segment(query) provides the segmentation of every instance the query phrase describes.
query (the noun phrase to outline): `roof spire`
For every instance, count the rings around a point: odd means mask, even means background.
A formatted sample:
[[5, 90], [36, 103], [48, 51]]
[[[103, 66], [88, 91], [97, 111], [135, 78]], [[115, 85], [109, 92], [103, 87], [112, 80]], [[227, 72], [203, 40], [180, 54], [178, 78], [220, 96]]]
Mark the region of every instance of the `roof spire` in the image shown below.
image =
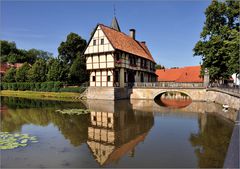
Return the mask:
[[112, 28], [120, 32], [121, 32], [118, 22], [116, 17], [116, 13], [115, 4], [113, 6], [114, 10], [113, 13], [114, 11], [114, 16], [112, 20], [111, 27]]
[[115, 4], [113, 5], [114, 11], [114, 16], [115, 18], [116, 14]]

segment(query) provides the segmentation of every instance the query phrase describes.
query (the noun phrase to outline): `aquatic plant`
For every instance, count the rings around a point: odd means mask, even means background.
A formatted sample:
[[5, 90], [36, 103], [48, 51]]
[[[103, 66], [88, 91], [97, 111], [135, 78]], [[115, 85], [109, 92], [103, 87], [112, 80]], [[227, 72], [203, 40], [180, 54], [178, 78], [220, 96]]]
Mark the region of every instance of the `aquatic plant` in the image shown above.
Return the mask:
[[29, 136], [28, 134], [14, 133], [4, 132], [0, 132], [0, 150], [14, 149], [20, 147], [24, 147], [26, 146], [30, 143], [36, 143], [38, 142], [36, 136]]
[[89, 114], [90, 112], [90, 110], [88, 109], [65, 109], [61, 110], [56, 110], [56, 112], [58, 112], [62, 114], [77, 115]]

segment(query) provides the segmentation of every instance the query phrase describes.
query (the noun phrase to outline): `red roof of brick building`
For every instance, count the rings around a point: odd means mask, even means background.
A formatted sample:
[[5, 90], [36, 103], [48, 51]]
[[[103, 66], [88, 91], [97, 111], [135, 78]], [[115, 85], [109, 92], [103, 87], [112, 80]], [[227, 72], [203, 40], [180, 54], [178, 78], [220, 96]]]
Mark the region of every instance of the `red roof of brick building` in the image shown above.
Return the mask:
[[100, 26], [106, 36], [115, 49], [117, 49], [126, 52], [142, 57], [151, 61], [155, 63], [154, 59], [153, 58], [146, 45], [145, 44], [134, 39], [122, 32], [120, 32], [112, 28], [106, 26], [102, 24], [100, 24]]
[[200, 77], [200, 73], [201, 67], [199, 66], [189, 66], [187, 67], [180, 68], [162, 69], [158, 69], [157, 68], [156, 73], [158, 76], [158, 81], [167, 82], [187, 82], [191, 83], [194, 82], [201, 83], [203, 82], [203, 78]]
[[17, 63], [13, 64], [7, 63], [1, 63], [0, 66], [0, 72], [1, 74], [5, 74], [7, 70], [11, 68], [12, 67], [16, 68], [16, 69], [20, 68], [23, 64], [24, 63]]
[[1, 63], [0, 68], [0, 73], [4, 74], [11, 66], [10, 64], [6, 63]]

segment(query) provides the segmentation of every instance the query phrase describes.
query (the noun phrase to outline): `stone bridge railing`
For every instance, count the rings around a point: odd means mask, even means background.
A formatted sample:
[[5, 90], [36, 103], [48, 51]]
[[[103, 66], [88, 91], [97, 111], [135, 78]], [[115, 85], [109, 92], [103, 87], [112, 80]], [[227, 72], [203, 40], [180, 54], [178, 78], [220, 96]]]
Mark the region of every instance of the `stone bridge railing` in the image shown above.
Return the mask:
[[133, 87], [138, 88], [204, 88], [204, 84], [202, 83], [188, 83], [172, 82], [136, 82], [132, 84]]

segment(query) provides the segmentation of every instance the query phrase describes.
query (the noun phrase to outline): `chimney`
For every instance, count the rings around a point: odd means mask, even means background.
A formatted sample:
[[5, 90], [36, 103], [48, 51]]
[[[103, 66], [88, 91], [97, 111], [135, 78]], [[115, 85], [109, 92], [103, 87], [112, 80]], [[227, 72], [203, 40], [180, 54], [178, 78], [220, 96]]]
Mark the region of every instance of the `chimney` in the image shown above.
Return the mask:
[[129, 36], [135, 40], [135, 31], [136, 33], [135, 29], [130, 29], [129, 32], [130, 30], [130, 35]]
[[144, 41], [140, 42], [143, 43], [145, 46], [146, 44], [146, 42]]

